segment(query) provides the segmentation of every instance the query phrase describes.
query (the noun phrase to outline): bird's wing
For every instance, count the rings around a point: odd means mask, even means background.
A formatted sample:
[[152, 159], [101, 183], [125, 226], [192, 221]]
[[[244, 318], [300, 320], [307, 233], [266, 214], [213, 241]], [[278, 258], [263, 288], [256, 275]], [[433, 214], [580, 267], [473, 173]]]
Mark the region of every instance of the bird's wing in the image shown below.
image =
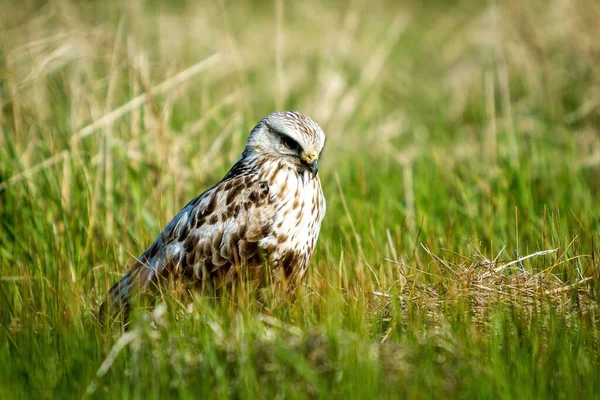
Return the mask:
[[241, 171], [240, 175], [228, 174], [221, 182], [197, 197], [190, 202], [171, 220], [152, 245], [141, 255], [128, 273], [110, 289], [109, 298], [111, 302], [123, 303], [127, 301], [132, 288], [137, 286], [144, 288], [156, 281], [160, 276], [181, 275], [201, 279], [203, 274], [232, 270], [232, 266], [240, 265], [258, 256], [259, 241], [271, 234], [276, 210], [267, 182], [259, 175], [250, 171]]

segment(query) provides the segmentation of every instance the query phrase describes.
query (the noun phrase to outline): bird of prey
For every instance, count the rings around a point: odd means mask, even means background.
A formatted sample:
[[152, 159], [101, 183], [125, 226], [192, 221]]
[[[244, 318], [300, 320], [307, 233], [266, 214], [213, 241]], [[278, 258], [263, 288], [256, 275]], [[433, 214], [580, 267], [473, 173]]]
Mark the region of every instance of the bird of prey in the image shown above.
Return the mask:
[[273, 112], [265, 117], [252, 129], [242, 155], [221, 181], [192, 200], [170, 221], [151, 246], [140, 255], [133, 266], [110, 290], [105, 303], [101, 306], [100, 313], [105, 313], [107, 307], [122, 309], [129, 307], [129, 300], [132, 290], [142, 291], [155, 287], [161, 280], [172, 281], [183, 278], [201, 287], [217, 287], [232, 281], [236, 276], [254, 282], [260, 281], [266, 271], [271, 274], [272, 283], [293, 287], [299, 283], [313, 254], [326, 208], [326, 204], [318, 174], [318, 160], [325, 143], [325, 133], [309, 116], [296, 112]]

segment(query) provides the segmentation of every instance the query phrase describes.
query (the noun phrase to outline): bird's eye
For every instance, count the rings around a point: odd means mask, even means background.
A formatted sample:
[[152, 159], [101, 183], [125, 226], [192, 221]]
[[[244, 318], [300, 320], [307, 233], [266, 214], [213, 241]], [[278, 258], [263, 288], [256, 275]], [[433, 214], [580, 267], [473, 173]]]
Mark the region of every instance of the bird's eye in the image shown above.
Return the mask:
[[299, 151], [301, 147], [300, 146], [297, 141], [296, 141], [287, 135], [283, 134], [280, 134], [281, 140], [284, 146], [289, 149], [295, 151]]

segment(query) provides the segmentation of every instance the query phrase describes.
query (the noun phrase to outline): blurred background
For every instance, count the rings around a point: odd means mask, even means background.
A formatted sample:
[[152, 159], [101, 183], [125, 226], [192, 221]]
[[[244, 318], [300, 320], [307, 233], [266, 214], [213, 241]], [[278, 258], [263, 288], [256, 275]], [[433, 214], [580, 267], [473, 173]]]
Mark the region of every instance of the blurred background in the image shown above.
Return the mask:
[[[4, 3], [0, 17], [0, 97], [1, 113], [0, 182], [4, 243], [9, 243], [4, 263], [28, 272], [35, 263], [54, 271], [66, 268], [74, 283], [101, 265], [113, 274], [139, 253], [182, 205], [221, 177], [241, 153], [248, 132], [260, 118], [274, 110], [295, 109], [314, 117], [329, 137], [321, 169], [330, 215], [323, 228], [328, 257], [333, 261], [344, 247], [351, 263], [366, 257], [377, 264], [383, 256], [414, 254], [418, 242], [463, 253], [472, 252], [471, 245], [493, 254], [506, 245], [514, 254], [560, 246], [576, 251], [573, 238], [589, 251], [599, 227], [600, 148], [599, 111], [600, 4], [594, 1], [418, 2], [257, 2], [63, 1]], [[32, 257], [36, 252], [57, 254], [56, 268]], [[27, 232], [37, 232], [36, 239], [27, 238]]]
[[[600, 109], [600, 4], [594, 1], [422, 2], [261, 2], [59, 1], [25, 1], [18, 6], [5, 3], [0, 16], [0, 99], [1, 111], [0, 182], [4, 242], [25, 252], [10, 250], [5, 263], [29, 272], [36, 263], [52, 271], [66, 269], [74, 283], [102, 266], [104, 276], [125, 267], [187, 201], [221, 178], [241, 153], [247, 134], [260, 118], [274, 110], [293, 109], [306, 113], [322, 125], [328, 137], [321, 168], [329, 215], [323, 226], [323, 247], [332, 263], [346, 247], [345, 257], [351, 264], [365, 258], [379, 264], [383, 256], [412, 257], [418, 244], [472, 254], [472, 245], [492, 255], [505, 245], [514, 254], [561, 247], [577, 251], [572, 238], [589, 250], [600, 225], [600, 136], [598, 132]], [[55, 268], [31, 256], [36, 252], [58, 254]], [[23, 239], [33, 231], [38, 239]]]

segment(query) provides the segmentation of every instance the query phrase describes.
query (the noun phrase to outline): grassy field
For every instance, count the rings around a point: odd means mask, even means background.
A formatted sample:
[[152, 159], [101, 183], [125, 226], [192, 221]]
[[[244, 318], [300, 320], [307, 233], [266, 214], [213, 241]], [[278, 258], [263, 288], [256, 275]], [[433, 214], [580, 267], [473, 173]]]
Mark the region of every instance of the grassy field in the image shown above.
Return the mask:
[[[474, 2], [470, 1], [340, 2], [164, 1], [24, 1], [19, 5], [3, 0], [0, 10], [0, 398], [405, 398], [598, 398], [600, 391], [600, 235], [600, 3], [590, 0]], [[316, 253], [304, 285], [294, 296], [280, 297], [267, 289], [264, 304], [258, 304], [253, 293], [238, 290], [217, 300], [197, 297], [190, 306], [164, 293], [157, 308], [137, 311], [132, 329], [122, 335], [96, 324], [95, 314], [108, 289], [187, 201], [220, 179], [239, 155], [251, 128], [264, 115], [278, 109], [299, 109], [320, 123], [328, 136], [320, 171], [328, 207]]]

